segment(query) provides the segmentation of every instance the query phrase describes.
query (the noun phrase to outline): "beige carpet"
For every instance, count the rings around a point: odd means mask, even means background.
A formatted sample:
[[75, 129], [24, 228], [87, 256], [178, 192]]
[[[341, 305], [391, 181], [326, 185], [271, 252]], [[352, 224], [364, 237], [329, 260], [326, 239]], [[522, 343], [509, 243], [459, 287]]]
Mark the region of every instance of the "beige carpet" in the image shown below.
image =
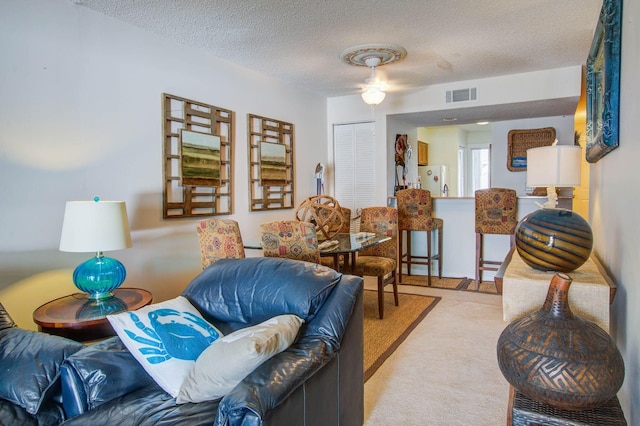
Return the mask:
[[[475, 280], [467, 278], [440, 278], [432, 276], [432, 287], [434, 288], [469, 291], [475, 291]], [[417, 275], [410, 275], [403, 274], [401, 284], [417, 286], [428, 287], [428, 283], [427, 276]], [[493, 281], [482, 281], [479, 290], [482, 293], [497, 294], [497, 290]]]
[[399, 294], [399, 306], [395, 306], [392, 294], [385, 294], [384, 318], [380, 321], [378, 312], [377, 291], [364, 290], [364, 377], [365, 383], [371, 376], [397, 348], [420, 322], [436, 305], [440, 299], [439, 297], [431, 297], [407, 294]]
[[[406, 339], [365, 384], [365, 426], [407, 425], [452, 426], [493, 426], [506, 424], [509, 385], [501, 374], [496, 357], [496, 344], [498, 337], [507, 324], [502, 319], [502, 298], [494, 295], [468, 291], [455, 291], [418, 286], [401, 286], [400, 291], [442, 298], [424, 320], [420, 322]], [[365, 281], [366, 288], [375, 288], [375, 282]], [[387, 297], [390, 302], [392, 295], [387, 293]]]

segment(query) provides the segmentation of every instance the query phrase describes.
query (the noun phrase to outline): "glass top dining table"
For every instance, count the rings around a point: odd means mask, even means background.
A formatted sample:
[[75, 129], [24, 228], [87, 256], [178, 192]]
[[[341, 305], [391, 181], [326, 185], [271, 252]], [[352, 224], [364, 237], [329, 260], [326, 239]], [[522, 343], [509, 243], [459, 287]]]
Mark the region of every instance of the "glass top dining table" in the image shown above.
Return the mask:
[[[335, 235], [329, 240], [320, 242], [319, 249], [321, 256], [332, 256], [334, 260], [334, 269], [339, 270], [339, 255], [344, 255], [344, 270], [354, 273], [357, 256], [357, 252], [364, 249], [381, 243], [390, 240], [390, 237], [371, 233], [358, 232], [360, 233], [339, 233]], [[252, 249], [261, 250], [261, 240], [257, 237], [244, 242], [244, 249]]]
[[[387, 236], [370, 233], [339, 233], [335, 235], [330, 239], [319, 244], [319, 247], [321, 256], [333, 256], [334, 262], [334, 269], [339, 270], [339, 255], [344, 255], [344, 270], [354, 274], [357, 256], [357, 252], [361, 250], [381, 243], [392, 239]], [[336, 242], [333, 244], [327, 244], [330, 242]]]

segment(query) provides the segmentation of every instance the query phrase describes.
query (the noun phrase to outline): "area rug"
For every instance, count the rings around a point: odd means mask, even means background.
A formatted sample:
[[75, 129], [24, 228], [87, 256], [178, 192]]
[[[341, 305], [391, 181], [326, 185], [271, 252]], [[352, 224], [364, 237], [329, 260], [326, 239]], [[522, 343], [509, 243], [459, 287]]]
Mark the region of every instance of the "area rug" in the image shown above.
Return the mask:
[[[432, 283], [431, 287], [443, 289], [470, 291], [475, 291], [475, 280], [468, 278], [440, 278], [432, 276]], [[411, 275], [411, 276], [403, 274], [401, 284], [406, 285], [410, 285], [428, 287], [427, 276], [415, 275]], [[480, 285], [479, 292], [493, 294], [498, 294], [495, 285], [494, 281], [483, 281]]]
[[378, 311], [377, 291], [364, 290], [364, 381], [366, 382], [388, 357], [392, 354], [411, 332], [437, 304], [442, 298], [399, 293], [399, 306], [394, 306], [392, 294], [386, 293], [385, 297], [384, 318], [379, 320]]

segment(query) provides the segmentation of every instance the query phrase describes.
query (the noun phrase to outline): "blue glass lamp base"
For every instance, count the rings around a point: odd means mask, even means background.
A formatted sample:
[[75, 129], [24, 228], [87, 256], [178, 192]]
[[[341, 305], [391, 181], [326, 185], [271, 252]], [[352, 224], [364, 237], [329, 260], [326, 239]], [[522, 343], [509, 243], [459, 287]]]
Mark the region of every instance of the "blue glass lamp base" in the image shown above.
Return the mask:
[[74, 285], [83, 292], [88, 293], [90, 299], [98, 300], [112, 297], [112, 291], [119, 287], [125, 281], [126, 275], [126, 271], [124, 265], [116, 259], [106, 257], [99, 253], [98, 255], [82, 263], [74, 270], [73, 277]]

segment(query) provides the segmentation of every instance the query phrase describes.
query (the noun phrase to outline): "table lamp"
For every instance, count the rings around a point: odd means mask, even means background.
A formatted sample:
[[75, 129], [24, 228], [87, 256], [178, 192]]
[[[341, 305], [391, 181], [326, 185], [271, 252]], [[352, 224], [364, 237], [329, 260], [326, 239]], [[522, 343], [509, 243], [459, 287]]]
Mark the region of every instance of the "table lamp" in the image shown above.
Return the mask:
[[542, 208], [529, 214], [519, 222], [515, 231], [517, 251], [524, 262], [535, 269], [545, 271], [570, 272], [581, 266], [589, 257], [593, 243], [591, 227], [581, 216], [570, 210], [557, 208], [557, 198], [556, 187], [571, 187], [580, 185], [581, 147], [572, 145], [557, 145], [557, 140], [554, 145], [527, 150], [527, 187], [547, 187], [548, 201], [542, 205], [538, 204]]
[[66, 204], [59, 249], [66, 252], [96, 252], [95, 257], [91, 258], [77, 266], [73, 274], [73, 281], [77, 288], [88, 294], [90, 299], [101, 300], [112, 296], [111, 292], [120, 286], [126, 278], [126, 271], [124, 265], [117, 260], [103, 255], [104, 251], [118, 250], [131, 247], [131, 240], [125, 201], [102, 201], [97, 197], [92, 201], [70, 201]]

